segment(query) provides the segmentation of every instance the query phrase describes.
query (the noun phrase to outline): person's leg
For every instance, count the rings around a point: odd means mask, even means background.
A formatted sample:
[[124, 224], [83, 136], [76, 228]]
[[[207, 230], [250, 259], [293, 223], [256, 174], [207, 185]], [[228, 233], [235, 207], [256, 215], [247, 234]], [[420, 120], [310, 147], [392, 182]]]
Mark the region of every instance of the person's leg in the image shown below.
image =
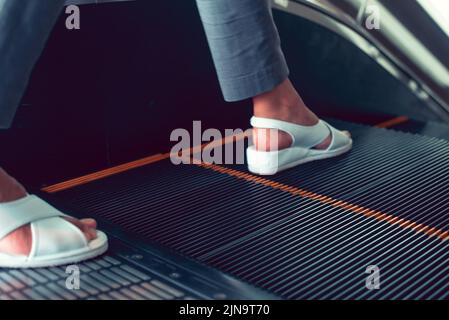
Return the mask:
[[[21, 1], [17, 0], [0, 0], [0, 129], [5, 129], [10, 126], [16, 109], [24, 92], [34, 65], [42, 52], [47, 38], [64, 4], [63, 0], [40, 1], [32, 0]], [[15, 254], [28, 254], [31, 249], [31, 231], [29, 225], [18, 229], [0, 240], [0, 253]], [[10, 202], [23, 198], [27, 195], [24, 187], [0, 168], [0, 203]], [[85, 233], [87, 239], [93, 239], [96, 235], [96, 222], [90, 218], [80, 221], [73, 219], [68, 219]], [[4, 152], [0, 150], [0, 155]]]
[[0, 129], [6, 129], [10, 127], [17, 108], [28, 83], [29, 78], [33, 68], [43, 49], [47, 38], [64, 4], [64, 0], [40, 1], [24, 0], [26, 1], [8, 0], [0, 0]]
[[[222, 91], [226, 101], [235, 101], [253, 98], [254, 113], [256, 117], [276, 119], [306, 126], [311, 126], [317, 124], [319, 119], [304, 103], [300, 96], [288, 78], [289, 72], [286, 61], [281, 48], [278, 32], [273, 19], [270, 0], [197, 0], [197, 3], [217, 72]], [[278, 143], [274, 146], [266, 142], [269, 138], [271, 130], [260, 130], [254, 129], [254, 139], [257, 150], [280, 149], [289, 147], [292, 141], [290, 135], [284, 132], [278, 132]], [[326, 149], [331, 141], [330, 136], [314, 148], [320, 149]]]

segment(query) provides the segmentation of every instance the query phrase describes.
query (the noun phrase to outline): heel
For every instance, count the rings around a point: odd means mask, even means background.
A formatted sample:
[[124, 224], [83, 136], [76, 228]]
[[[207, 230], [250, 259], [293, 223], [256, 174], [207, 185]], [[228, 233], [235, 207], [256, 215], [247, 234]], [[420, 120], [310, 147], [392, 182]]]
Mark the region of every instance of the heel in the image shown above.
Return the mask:
[[265, 151], [257, 151], [254, 146], [249, 146], [246, 151], [247, 155], [248, 170], [253, 173], [261, 175], [272, 175], [276, 174], [279, 170], [279, 151], [273, 151], [269, 152]]

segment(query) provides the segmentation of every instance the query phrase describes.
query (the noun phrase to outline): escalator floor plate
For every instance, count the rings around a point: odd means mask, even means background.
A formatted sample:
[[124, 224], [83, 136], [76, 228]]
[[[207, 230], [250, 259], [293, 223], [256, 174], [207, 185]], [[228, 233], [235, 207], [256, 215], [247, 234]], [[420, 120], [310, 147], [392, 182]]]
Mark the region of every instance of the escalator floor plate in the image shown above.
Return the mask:
[[[33, 269], [8, 269], [0, 270], [0, 300], [75, 300], [79, 299], [96, 300], [160, 300], [193, 299], [193, 297], [159, 277], [130, 264], [121, 257], [116, 255], [109, 255], [90, 261], [76, 264], [77, 271], [73, 270], [74, 266]], [[76, 274], [80, 275], [79, 280], [75, 280]]]
[[[245, 168], [240, 166], [221, 167], [194, 165], [173, 166], [169, 160], [162, 161], [56, 193], [56, 198], [86, 216], [97, 216], [150, 242], [155, 242], [234, 276], [281, 297], [291, 299], [449, 299], [449, 243], [448, 239], [449, 217], [447, 182], [449, 171], [449, 145], [447, 141], [411, 134], [335, 121], [337, 127], [351, 130], [354, 140], [354, 149], [348, 154], [338, 158], [307, 164], [268, 178], [261, 179], [247, 173]], [[370, 290], [366, 287], [367, 268], [374, 265], [380, 269], [380, 289]]]
[[106, 222], [101, 221], [102, 229], [108, 233], [109, 239], [109, 253], [95, 259], [67, 266], [31, 269], [0, 269], [0, 300], [173, 300], [224, 299], [238, 300], [245, 299], [278, 299], [276, 295], [268, 294], [261, 290], [199, 263], [153, 244], [149, 245], [122, 233]]

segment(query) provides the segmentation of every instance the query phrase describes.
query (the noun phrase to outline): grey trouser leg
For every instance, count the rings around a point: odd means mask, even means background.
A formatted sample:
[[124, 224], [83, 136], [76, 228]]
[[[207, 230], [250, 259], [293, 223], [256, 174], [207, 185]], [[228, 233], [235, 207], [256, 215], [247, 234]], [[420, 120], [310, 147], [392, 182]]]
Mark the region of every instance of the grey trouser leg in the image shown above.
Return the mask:
[[25, 90], [33, 68], [43, 50], [46, 41], [64, 5], [64, 0], [0, 0], [0, 129], [7, 128], [11, 125], [16, 110]]
[[[288, 67], [281, 49], [279, 37], [273, 19], [269, 0], [197, 0], [197, 2], [208, 40], [225, 100], [236, 101], [252, 97], [272, 89], [288, 77]], [[0, 129], [10, 126], [21, 98], [25, 90], [34, 65], [39, 57], [54, 24], [64, 4], [64, 0], [0, 0]]]
[[249, 98], [270, 90], [287, 78], [289, 73], [286, 61], [281, 49], [279, 36], [272, 15], [270, 0], [196, 0], [212, 54], [222, 91], [226, 101], [236, 101]]

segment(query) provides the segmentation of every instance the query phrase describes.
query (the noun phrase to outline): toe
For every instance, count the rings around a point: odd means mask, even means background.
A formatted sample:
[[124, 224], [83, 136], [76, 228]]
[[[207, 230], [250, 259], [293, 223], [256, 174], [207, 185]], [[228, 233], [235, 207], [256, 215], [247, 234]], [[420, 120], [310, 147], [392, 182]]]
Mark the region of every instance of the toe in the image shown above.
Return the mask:
[[89, 241], [93, 240], [97, 237], [96, 226], [96, 221], [92, 219], [88, 219], [78, 220], [74, 218], [70, 217], [65, 217], [65, 219], [69, 222], [73, 224], [81, 230], [84, 234], [88, 242]]
[[97, 230], [94, 228], [86, 228], [84, 231], [86, 235], [87, 240], [90, 241], [91, 241], [97, 238]]
[[96, 229], [97, 228], [97, 224], [96, 220], [89, 218], [85, 219], [81, 219], [80, 221], [86, 226], [90, 228]]

